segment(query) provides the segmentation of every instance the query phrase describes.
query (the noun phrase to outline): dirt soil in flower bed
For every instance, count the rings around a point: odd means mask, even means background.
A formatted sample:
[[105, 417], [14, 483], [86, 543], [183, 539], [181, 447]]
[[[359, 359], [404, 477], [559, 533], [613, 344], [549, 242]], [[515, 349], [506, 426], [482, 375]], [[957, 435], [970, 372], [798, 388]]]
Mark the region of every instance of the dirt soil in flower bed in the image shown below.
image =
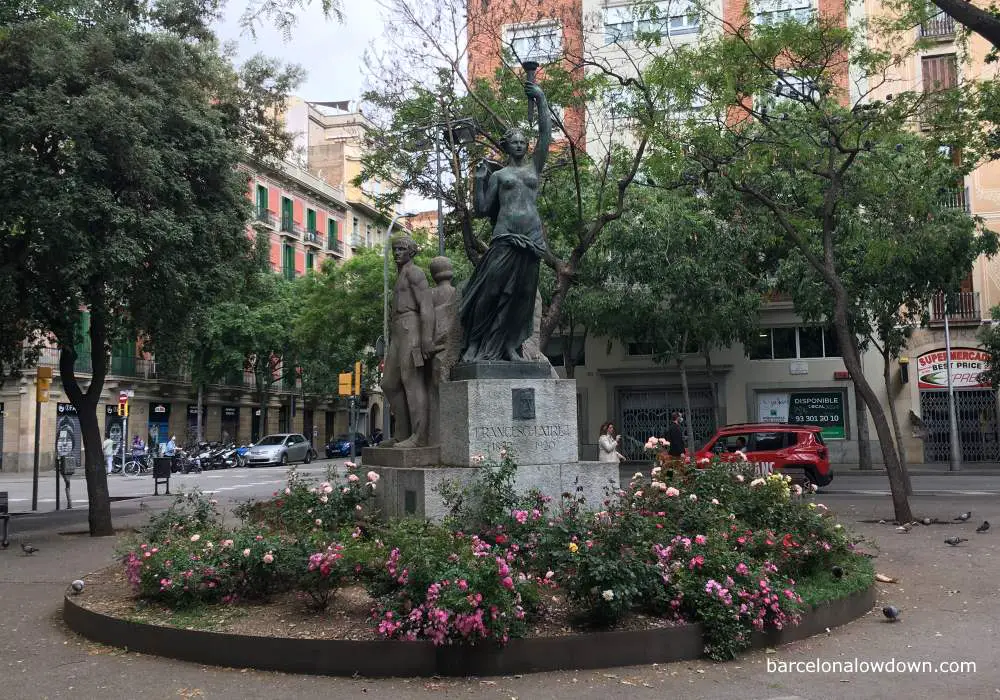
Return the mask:
[[[219, 604], [178, 611], [156, 604], [144, 604], [134, 596], [121, 567], [111, 567], [85, 577], [86, 587], [77, 600], [83, 607], [115, 617], [141, 623], [246, 635], [312, 639], [368, 640], [382, 639], [368, 619], [374, 603], [363, 587], [357, 585], [341, 588], [323, 613], [310, 612], [294, 593], [277, 594], [268, 601], [229, 605]], [[580, 633], [584, 631], [571, 625], [571, 608], [561, 591], [547, 593], [545, 616], [530, 625], [528, 637], [553, 637]], [[631, 631], [669, 627], [678, 624], [661, 618], [633, 614], [611, 629]]]

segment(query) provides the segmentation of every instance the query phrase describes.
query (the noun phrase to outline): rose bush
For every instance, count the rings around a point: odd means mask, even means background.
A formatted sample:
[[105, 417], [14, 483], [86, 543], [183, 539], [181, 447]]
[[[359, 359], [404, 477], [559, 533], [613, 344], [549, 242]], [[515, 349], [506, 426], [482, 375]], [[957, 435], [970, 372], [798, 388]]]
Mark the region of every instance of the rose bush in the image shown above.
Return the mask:
[[226, 531], [213, 503], [187, 495], [154, 521], [124, 557], [126, 572], [139, 597], [178, 606], [263, 597], [282, 590], [296, 590], [312, 610], [323, 609], [340, 586], [356, 579], [373, 598], [372, 623], [384, 638], [451, 644], [502, 643], [527, 633], [529, 621], [546, 613], [544, 602], [561, 593], [572, 607], [574, 623], [584, 627], [609, 627], [636, 613], [704, 625], [707, 655], [717, 659], [731, 658], [749, 645], [752, 632], [796, 624], [804, 604], [796, 582], [828, 581], [833, 563], [858, 574], [844, 577], [856, 589], [871, 582], [850, 538], [822, 504], [778, 474], [759, 478], [747, 464], [714, 462], [693, 470], [682, 461], [660, 460], [608, 495], [597, 511], [569, 492], [555, 501], [537, 493], [517, 494], [513, 487], [516, 466], [509, 454], [498, 464], [486, 463], [476, 483], [448, 491], [452, 512], [442, 525], [405, 519], [381, 522], [372, 513], [369, 502], [378, 486], [378, 473], [335, 475], [315, 485], [291, 473], [288, 485], [268, 500], [240, 508], [243, 525]]

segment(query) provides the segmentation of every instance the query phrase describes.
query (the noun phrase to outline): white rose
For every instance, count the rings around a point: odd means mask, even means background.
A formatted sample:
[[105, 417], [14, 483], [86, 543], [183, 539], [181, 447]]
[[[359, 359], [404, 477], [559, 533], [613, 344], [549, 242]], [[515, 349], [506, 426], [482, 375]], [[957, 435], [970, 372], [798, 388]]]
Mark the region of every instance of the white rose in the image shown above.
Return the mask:
[[614, 598], [614, 594], [613, 590], [609, 589], [602, 592], [602, 598], [606, 601], [612, 601]]

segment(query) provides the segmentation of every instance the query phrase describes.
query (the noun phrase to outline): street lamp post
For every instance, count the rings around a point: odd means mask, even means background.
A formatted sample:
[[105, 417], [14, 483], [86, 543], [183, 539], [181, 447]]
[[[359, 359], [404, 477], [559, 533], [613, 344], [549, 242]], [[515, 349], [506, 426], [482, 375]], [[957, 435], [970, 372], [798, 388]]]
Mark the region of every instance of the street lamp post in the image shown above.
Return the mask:
[[949, 428], [950, 435], [949, 444], [950, 448], [949, 457], [949, 471], [959, 471], [961, 463], [961, 449], [956, 410], [951, 363], [951, 347], [949, 323], [948, 317], [950, 312], [949, 296], [946, 292], [944, 296], [944, 329], [946, 349], [946, 371], [948, 398]]
[[[383, 373], [386, 364], [390, 339], [389, 334], [389, 256], [391, 232], [398, 219], [411, 217], [415, 214], [397, 212], [391, 220], [385, 234], [383, 256], [384, 260], [383, 271], [383, 346], [385, 350], [383, 357]], [[390, 436], [390, 414], [388, 405], [383, 394], [383, 440], [388, 440]]]

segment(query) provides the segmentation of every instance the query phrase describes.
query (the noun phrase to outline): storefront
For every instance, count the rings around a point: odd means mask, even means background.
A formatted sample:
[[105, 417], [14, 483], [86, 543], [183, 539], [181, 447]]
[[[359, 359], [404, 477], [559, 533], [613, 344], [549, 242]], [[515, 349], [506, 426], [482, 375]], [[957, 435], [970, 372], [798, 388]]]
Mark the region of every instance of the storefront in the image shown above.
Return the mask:
[[106, 404], [104, 413], [105, 417], [104, 430], [104, 436], [113, 440], [116, 454], [122, 454], [122, 444], [125, 434], [125, 418], [118, 415], [118, 408], [117, 404]]
[[237, 406], [223, 406], [221, 409], [221, 438], [223, 442], [232, 442], [239, 443], [239, 414], [240, 408]]
[[148, 421], [149, 449], [154, 450], [159, 444], [164, 444], [170, 439], [169, 430], [169, 420], [171, 404], [167, 403], [150, 403], [150, 409]]
[[949, 462], [950, 450], [950, 430], [948, 392], [948, 380], [949, 364], [954, 395], [962, 462], [1000, 462], [1000, 435], [997, 418], [997, 397], [988, 382], [981, 381], [979, 377], [987, 367], [990, 357], [988, 353], [978, 348], [966, 347], [954, 347], [948, 362], [945, 348], [924, 353], [916, 359], [917, 383], [919, 392], [920, 414], [923, 424], [924, 462]]
[[57, 457], [65, 457], [78, 465], [82, 464], [82, 436], [79, 419], [76, 408], [70, 403], [57, 403], [57, 418], [55, 438], [55, 451]]

